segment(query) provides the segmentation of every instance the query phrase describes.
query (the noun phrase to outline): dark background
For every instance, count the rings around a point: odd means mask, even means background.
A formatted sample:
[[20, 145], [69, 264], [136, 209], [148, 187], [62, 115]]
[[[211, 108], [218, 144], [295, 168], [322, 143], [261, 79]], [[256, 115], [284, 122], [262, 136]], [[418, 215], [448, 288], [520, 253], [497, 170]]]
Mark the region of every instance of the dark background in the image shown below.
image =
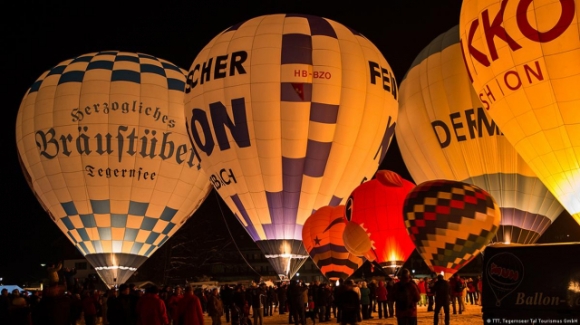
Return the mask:
[[[40, 263], [51, 263], [78, 253], [45, 213], [25, 182], [17, 157], [15, 141], [15, 122], [19, 104], [28, 87], [45, 71], [62, 61], [86, 53], [105, 50], [116, 50], [147, 53], [170, 61], [187, 70], [199, 51], [217, 34], [232, 25], [260, 15], [278, 13], [300, 13], [317, 15], [334, 20], [362, 33], [379, 48], [391, 66], [399, 83], [416, 56], [435, 37], [458, 24], [461, 0], [329, 1], [325, 0], [291, 1], [156, 1], [118, 1], [114, 2], [100, 1], [17, 1], [3, 4], [1, 65], [2, 97], [7, 100], [2, 106], [2, 115], [5, 125], [2, 129], [1, 151], [4, 162], [1, 166], [2, 186], [0, 224], [0, 277], [4, 278], [4, 283], [17, 283], [34, 280], [40, 272]], [[184, 227], [165, 245], [173, 245], [197, 230], [204, 228], [216, 246], [236, 250], [230, 241], [248, 241], [248, 237], [222, 201], [223, 215], [218, 206], [221, 201], [214, 192]], [[567, 213], [563, 214], [540, 241], [555, 241], [580, 240], [580, 228]], [[381, 168], [394, 170], [411, 181], [394, 141]], [[232, 234], [226, 231], [225, 222], [229, 224]], [[216, 243], [222, 240], [231, 244]]]

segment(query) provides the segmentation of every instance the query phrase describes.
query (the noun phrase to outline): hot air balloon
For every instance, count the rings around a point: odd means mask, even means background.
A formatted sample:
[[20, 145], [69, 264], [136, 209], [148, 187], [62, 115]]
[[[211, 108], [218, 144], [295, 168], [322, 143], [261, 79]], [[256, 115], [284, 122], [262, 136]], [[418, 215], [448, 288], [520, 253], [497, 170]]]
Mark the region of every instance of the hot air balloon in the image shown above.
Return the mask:
[[211, 186], [205, 173], [199, 167], [197, 158], [188, 138], [183, 112], [185, 72], [172, 63], [147, 54], [115, 51], [102, 51], [82, 55], [62, 62], [41, 75], [24, 96], [17, 116], [16, 133], [18, 153], [25, 176], [37, 198], [55, 223], [87, 259], [108, 286], [124, 283], [142, 263], [172, 236], [195, 211], [209, 193]]
[[420, 184], [408, 194], [403, 207], [405, 224], [411, 238], [415, 244], [418, 251], [432, 271], [438, 273], [443, 272], [445, 277], [448, 278], [478, 255], [493, 238], [499, 227], [501, 219], [501, 213], [494, 199], [485, 191], [474, 185], [448, 180], [432, 180]]
[[466, 0], [462, 5], [459, 30], [464, 57], [476, 94], [506, 137], [538, 177], [575, 219], [580, 223], [580, 153], [577, 149], [580, 145], [579, 129], [580, 117], [578, 110], [580, 103], [580, 44], [578, 15], [580, 11], [580, 4], [573, 0], [550, 1], [544, 0]]
[[[346, 207], [346, 217], [349, 221], [349, 227], [358, 227], [365, 230], [364, 232], [351, 230], [344, 232], [343, 239], [346, 247], [351, 253], [359, 255], [363, 253], [368, 260], [373, 261], [384, 267], [398, 268], [402, 266], [415, 249], [415, 245], [408, 235], [403, 216], [403, 204], [407, 195], [416, 185], [404, 179], [394, 172], [386, 170], [380, 170], [376, 174], [374, 179], [361, 184], [353, 191], [348, 199]], [[370, 241], [371, 251], [362, 252], [362, 247], [368, 247]]]
[[231, 27], [216, 36], [197, 56], [190, 68], [186, 85], [185, 112], [192, 142], [201, 160], [201, 167], [208, 173], [215, 188], [269, 260], [281, 278], [292, 277], [308, 255], [301, 243], [303, 223], [318, 207], [340, 205], [356, 186], [373, 175], [386, 152], [393, 134], [397, 113], [397, 86], [391, 69], [379, 50], [362, 35], [334, 21], [314, 16], [286, 14], [277, 14], [257, 17]]
[[346, 222], [345, 215], [345, 205], [340, 205], [335, 207], [325, 206], [319, 209], [308, 218], [305, 222], [302, 229], [302, 237], [305, 248], [314, 262], [319, 268], [323, 275], [333, 282], [340, 278], [344, 280], [353, 274], [364, 263], [363, 259], [348, 252], [344, 246], [342, 237]]
[[470, 82], [461, 53], [457, 26], [436, 38], [418, 55], [401, 84], [400, 95], [399, 121], [396, 130], [397, 142], [406, 166], [416, 183], [439, 179], [449, 179], [476, 185], [491, 194], [500, 206], [502, 218], [500, 227], [493, 242], [533, 244], [561, 213], [563, 208], [514, 149], [491, 118], [486, 113]]

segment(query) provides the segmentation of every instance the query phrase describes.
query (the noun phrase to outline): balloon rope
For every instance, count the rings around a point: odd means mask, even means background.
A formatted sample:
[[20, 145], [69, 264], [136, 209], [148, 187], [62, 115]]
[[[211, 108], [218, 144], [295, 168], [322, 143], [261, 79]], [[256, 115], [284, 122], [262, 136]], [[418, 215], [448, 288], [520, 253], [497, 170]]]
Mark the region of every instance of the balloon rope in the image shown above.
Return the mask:
[[220, 202], [219, 197], [215, 189], [213, 191], [216, 197], [216, 198], [220, 212], [229, 234], [232, 241], [238, 252], [245, 262], [250, 268], [251, 270], [261, 277], [262, 275], [256, 271], [246, 259], [242, 252], [240, 250], [232, 234], [228, 224], [225, 218]]

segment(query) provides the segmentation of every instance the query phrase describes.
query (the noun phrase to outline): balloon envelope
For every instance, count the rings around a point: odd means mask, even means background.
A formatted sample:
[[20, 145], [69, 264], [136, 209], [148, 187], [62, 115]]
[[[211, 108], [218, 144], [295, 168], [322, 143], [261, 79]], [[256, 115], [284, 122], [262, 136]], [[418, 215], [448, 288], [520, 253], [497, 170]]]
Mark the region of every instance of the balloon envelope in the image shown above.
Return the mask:
[[371, 250], [364, 253], [366, 258], [385, 267], [401, 267], [415, 249], [415, 245], [408, 234], [403, 217], [403, 205], [406, 197], [416, 185], [404, 179], [392, 171], [379, 170], [374, 179], [361, 184], [352, 192], [347, 202], [347, 210], [346, 215], [351, 224], [356, 224], [366, 232], [345, 232], [343, 238], [345, 245], [353, 254], [360, 253], [359, 249], [365, 246], [369, 239], [372, 246]]
[[487, 114], [472, 86], [461, 53], [457, 26], [436, 38], [418, 55], [401, 84], [399, 118], [396, 130], [398, 143], [404, 162], [416, 183], [439, 179], [449, 179], [476, 185], [491, 194], [500, 206], [502, 218], [500, 227], [493, 242], [529, 244], [534, 243], [561, 213], [563, 208], [514, 149], [491, 118]]
[[459, 30], [465, 61], [475, 90], [488, 112], [517, 151], [546, 186], [575, 219], [580, 223], [580, 151], [576, 148], [580, 147], [580, 115], [577, 110], [580, 105], [580, 44], [578, 15], [580, 11], [579, 2], [571, 0], [554, 1], [544, 0], [531, 1], [481, 0], [467, 0], [462, 3]]
[[497, 205], [492, 197], [485, 191], [473, 185], [449, 180], [434, 180], [422, 183], [410, 192], [405, 200], [404, 207], [404, 218], [410, 236], [416, 246], [418, 251], [432, 271], [437, 273], [444, 272], [448, 278], [480, 253], [496, 234], [500, 223], [501, 214]]
[[37, 198], [55, 223], [95, 268], [107, 286], [124, 283], [142, 263], [172, 236], [200, 205], [211, 189], [207, 176], [199, 167], [187, 135], [183, 113], [184, 70], [167, 61], [146, 54], [114, 51], [104, 51], [82, 55], [60, 63], [40, 76], [24, 96], [17, 116], [16, 133], [18, 152], [25, 176]]
[[376, 258], [372, 251], [374, 243], [372, 242], [366, 229], [362, 227], [358, 224], [353, 222], [347, 221], [345, 227], [343, 234], [343, 241], [347, 250], [351, 253], [356, 256], [363, 256], [370, 261], [373, 262]]
[[391, 69], [379, 50], [368, 40], [358, 33], [332, 20], [313, 16], [284, 14], [257, 17], [229, 28], [214, 38], [199, 54], [191, 65], [186, 86], [185, 111], [192, 141], [201, 158], [201, 166], [208, 173], [215, 188], [266, 256], [281, 277], [292, 277], [308, 255], [301, 245], [303, 224], [313, 211], [323, 206], [341, 204], [356, 185], [371, 177], [378, 167], [391, 141], [397, 114], [397, 86]]
[[344, 243], [342, 238], [346, 223], [345, 214], [345, 205], [340, 205], [335, 207], [326, 206], [319, 209], [307, 219], [302, 229], [302, 235], [304, 246], [307, 251], [314, 262], [319, 268], [324, 276], [333, 282], [339, 278], [344, 280], [353, 274], [364, 263], [363, 259], [352, 254], [344, 247]]

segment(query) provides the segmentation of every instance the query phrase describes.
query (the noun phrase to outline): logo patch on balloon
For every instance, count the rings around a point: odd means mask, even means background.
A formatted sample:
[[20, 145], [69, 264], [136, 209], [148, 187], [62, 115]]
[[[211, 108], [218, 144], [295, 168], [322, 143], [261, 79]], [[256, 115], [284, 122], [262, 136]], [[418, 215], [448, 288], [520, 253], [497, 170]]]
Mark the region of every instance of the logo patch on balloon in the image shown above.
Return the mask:
[[489, 284], [496, 298], [496, 306], [501, 306], [501, 300], [518, 288], [518, 286], [522, 283], [524, 276], [524, 265], [518, 257], [511, 253], [505, 252], [507, 253], [500, 253], [493, 256], [486, 265], [486, 272], [484, 272], [487, 276], [486, 280]]

